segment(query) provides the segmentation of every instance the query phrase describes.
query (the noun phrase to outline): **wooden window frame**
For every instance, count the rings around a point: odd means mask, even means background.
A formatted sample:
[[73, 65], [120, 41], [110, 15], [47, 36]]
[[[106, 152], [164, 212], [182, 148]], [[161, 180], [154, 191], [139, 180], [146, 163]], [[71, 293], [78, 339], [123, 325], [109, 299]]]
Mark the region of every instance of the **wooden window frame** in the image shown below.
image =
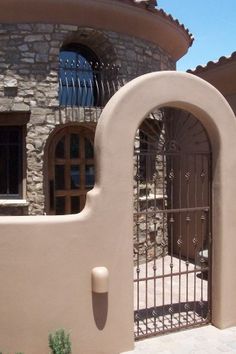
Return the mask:
[[18, 200], [22, 200], [26, 198], [26, 125], [30, 118], [30, 112], [4, 112], [0, 114], [0, 131], [2, 127], [5, 131], [6, 130], [18, 129], [20, 133], [20, 139], [19, 143], [20, 147], [18, 159], [18, 191], [16, 194], [6, 193], [0, 193], [0, 201], [5, 200], [10, 203], [12, 199], [12, 201]]
[[[88, 126], [72, 125], [68, 125], [60, 129], [57, 133], [53, 135], [49, 144], [48, 155], [48, 208], [48, 212], [51, 216], [56, 214], [56, 197], [65, 197], [65, 214], [71, 214], [71, 197], [76, 196], [80, 197], [80, 211], [82, 210], [85, 204], [87, 192], [92, 188], [86, 188], [85, 177], [85, 166], [90, 165], [94, 166], [94, 157], [90, 159], [86, 159], [85, 156], [83, 141], [84, 138], [88, 138], [93, 147], [94, 143], [94, 129]], [[79, 134], [83, 139], [80, 139], [80, 157], [76, 158], [72, 158], [69, 156], [70, 150], [70, 139], [72, 134]], [[61, 165], [65, 167], [64, 177], [65, 175], [65, 188], [56, 190], [55, 181], [55, 165]], [[80, 166], [80, 187], [77, 189], [71, 189], [71, 174], [70, 170], [72, 165]], [[65, 137], [65, 158], [57, 158], [55, 155], [57, 145], [64, 135]]]

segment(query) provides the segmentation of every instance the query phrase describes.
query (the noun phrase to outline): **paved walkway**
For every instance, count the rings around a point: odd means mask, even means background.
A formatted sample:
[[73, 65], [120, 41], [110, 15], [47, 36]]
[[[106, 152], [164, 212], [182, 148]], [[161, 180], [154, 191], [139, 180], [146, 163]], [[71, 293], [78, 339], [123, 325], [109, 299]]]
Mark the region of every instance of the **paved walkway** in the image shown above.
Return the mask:
[[130, 351], [122, 354], [223, 354], [236, 353], [236, 327], [223, 330], [220, 330], [210, 325], [203, 327], [160, 336], [136, 342], [134, 351]]
[[[134, 267], [134, 279], [140, 279], [140, 281], [134, 283], [134, 311], [138, 310], [140, 321], [136, 320], [134, 331], [137, 336], [146, 331], [147, 324], [150, 332], [155, 332], [162, 331], [164, 325], [166, 329], [171, 327], [171, 323], [177, 326], [183, 327], [187, 324], [193, 324], [202, 321], [201, 315], [208, 313], [208, 306], [207, 302], [208, 296], [208, 281], [201, 277], [202, 273], [198, 269], [193, 263], [189, 263], [187, 268], [186, 262], [176, 257], [171, 257], [167, 254], [166, 256], [138, 265], [139, 272], [137, 272], [137, 266]], [[157, 312], [156, 317], [152, 317], [152, 308]], [[174, 316], [171, 319], [169, 309], [173, 309]], [[190, 309], [186, 312], [185, 306], [187, 303]], [[148, 313], [145, 312], [146, 306], [149, 309]], [[201, 302], [204, 307], [199, 307]], [[173, 267], [171, 272], [170, 263]], [[197, 276], [197, 269], [200, 276]], [[171, 275], [172, 272], [178, 275]], [[148, 317], [146, 324], [146, 315]], [[179, 313], [180, 307], [182, 312]], [[154, 265], [156, 269], [154, 273]]]

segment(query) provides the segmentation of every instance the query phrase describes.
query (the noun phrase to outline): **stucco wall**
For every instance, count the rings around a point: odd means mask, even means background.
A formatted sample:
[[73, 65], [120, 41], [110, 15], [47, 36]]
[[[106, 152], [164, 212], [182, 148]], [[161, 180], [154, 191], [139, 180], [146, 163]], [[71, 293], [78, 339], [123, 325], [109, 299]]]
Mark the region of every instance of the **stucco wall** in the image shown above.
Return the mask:
[[[133, 276], [132, 243], [133, 151], [133, 143], [136, 130], [149, 111], [162, 106], [171, 106], [184, 109], [195, 115], [205, 127], [211, 141], [213, 157], [213, 207], [212, 218], [213, 222], [212, 307], [212, 323], [221, 328], [236, 325], [236, 309], [235, 304], [236, 280], [234, 275], [235, 257], [232, 251], [235, 247], [235, 197], [236, 160], [231, 148], [236, 132], [235, 116], [225, 100], [216, 89], [202, 80], [191, 75], [180, 73], [163, 72], [145, 75], [132, 81], [119, 91], [109, 102], [104, 110], [96, 132], [95, 147], [97, 154], [97, 172], [95, 188], [90, 192], [85, 209], [79, 214], [72, 216], [0, 217], [0, 277], [2, 285], [0, 295], [0, 341], [2, 349], [8, 352], [22, 351], [26, 354], [38, 354], [47, 353], [47, 333], [61, 327], [71, 330], [73, 343], [73, 352], [80, 354], [114, 354], [131, 349], [133, 344]], [[98, 300], [91, 290], [91, 270], [97, 266], [106, 266], [110, 273], [109, 291], [103, 300], [103, 311], [99, 313]]]
[[34, 0], [22, 0], [20, 4], [18, 0], [1, 0], [1, 4], [0, 23], [26, 23], [30, 22], [37, 23], [47, 23], [77, 25], [121, 33], [140, 38], [153, 43], [163, 48], [176, 60], [180, 59], [187, 51], [193, 41], [193, 37], [184, 26], [161, 10], [150, 8], [136, 6], [131, 6], [126, 2], [114, 0], [41, 0], [39, 3]]
[[236, 115], [236, 79], [235, 81], [236, 73], [236, 57], [235, 52], [229, 57], [223, 57], [219, 58], [217, 62], [210, 62], [205, 66], [199, 66], [194, 70], [188, 70], [189, 73], [196, 75], [207, 81], [219, 90], [227, 100], [231, 106]]
[[[58, 102], [58, 59], [59, 51], [62, 45], [73, 42], [84, 44], [91, 48], [102, 62], [116, 64], [121, 67], [120, 74], [124, 81], [128, 81], [142, 74], [154, 71], [175, 69], [175, 62], [171, 57], [155, 44], [144, 40], [113, 32], [96, 30], [70, 25], [36, 24], [0, 24], [0, 112], [30, 112], [30, 120], [27, 126], [26, 146], [27, 156], [26, 190], [24, 196], [28, 204], [28, 214], [33, 215], [39, 215], [45, 213], [46, 209], [45, 200], [47, 181], [45, 176], [47, 171], [45, 151], [45, 145], [50, 134], [58, 124], [83, 122], [86, 118], [83, 110], [60, 109]], [[18, 205], [17, 209], [0, 207], [0, 213], [15, 215], [21, 213], [27, 213], [27, 207]]]
[[225, 95], [225, 96], [227, 100], [231, 106], [236, 116], [236, 93], [231, 93], [233, 94], [229, 94]]

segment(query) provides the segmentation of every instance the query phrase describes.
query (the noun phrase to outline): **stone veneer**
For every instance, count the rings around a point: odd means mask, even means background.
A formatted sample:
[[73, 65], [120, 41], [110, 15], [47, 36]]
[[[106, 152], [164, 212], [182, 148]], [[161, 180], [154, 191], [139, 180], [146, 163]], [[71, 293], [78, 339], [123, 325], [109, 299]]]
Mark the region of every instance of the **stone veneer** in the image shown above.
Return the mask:
[[23, 197], [29, 205], [22, 203], [11, 205], [0, 203], [0, 214], [17, 215], [22, 214], [37, 215], [44, 214], [46, 210], [45, 205], [46, 201], [45, 190], [47, 182], [44, 173], [47, 169], [45, 147], [49, 136], [59, 124], [82, 122], [87, 121], [85, 112], [80, 109], [65, 109], [59, 107], [58, 98], [58, 55], [62, 45], [74, 42], [86, 45], [91, 48], [104, 63], [110, 63], [120, 65], [120, 72], [126, 81], [148, 72], [163, 70], [175, 70], [175, 63], [170, 56], [160, 48], [150, 42], [112, 32], [79, 27], [74, 25], [32, 24], [0, 24], [0, 112], [11, 112], [15, 114], [19, 112], [30, 112], [30, 119], [27, 125], [26, 144], [26, 188]]

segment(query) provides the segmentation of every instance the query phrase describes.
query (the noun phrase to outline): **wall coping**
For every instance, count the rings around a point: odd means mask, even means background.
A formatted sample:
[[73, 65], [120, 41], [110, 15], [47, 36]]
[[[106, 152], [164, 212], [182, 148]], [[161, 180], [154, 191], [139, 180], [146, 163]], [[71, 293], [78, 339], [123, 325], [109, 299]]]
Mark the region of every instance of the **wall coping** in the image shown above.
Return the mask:
[[0, 199], [0, 207], [24, 207], [29, 205], [29, 203], [24, 199]]

